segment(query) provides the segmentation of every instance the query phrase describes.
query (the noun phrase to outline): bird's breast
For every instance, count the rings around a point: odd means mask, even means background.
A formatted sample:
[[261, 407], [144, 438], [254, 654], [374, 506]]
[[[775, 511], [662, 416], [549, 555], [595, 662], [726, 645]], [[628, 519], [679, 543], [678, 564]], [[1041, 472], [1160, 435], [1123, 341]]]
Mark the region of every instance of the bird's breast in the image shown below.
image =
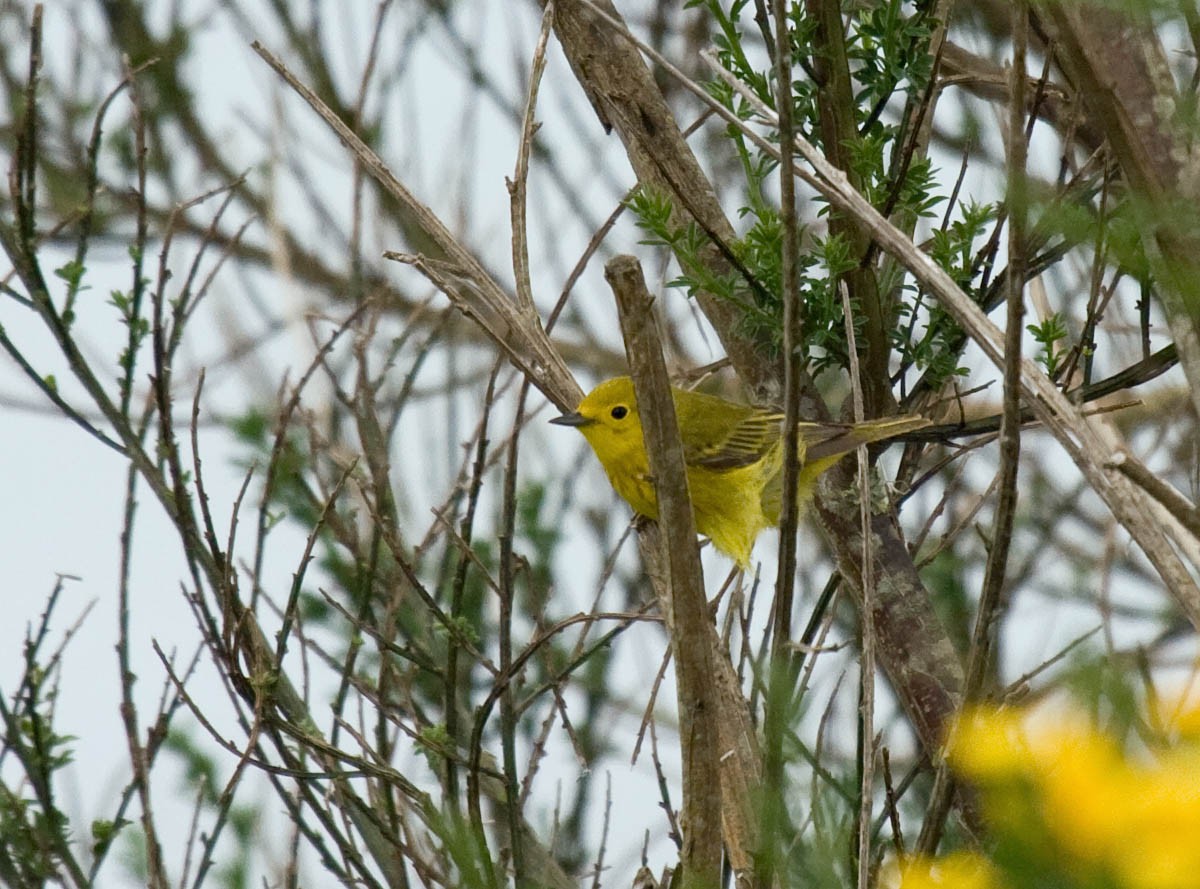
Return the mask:
[[657, 503], [653, 481], [644, 455], [640, 456], [634, 453], [624, 453], [612, 456], [602, 462], [612, 485], [619, 495], [639, 514], [651, 519], [658, 519]]

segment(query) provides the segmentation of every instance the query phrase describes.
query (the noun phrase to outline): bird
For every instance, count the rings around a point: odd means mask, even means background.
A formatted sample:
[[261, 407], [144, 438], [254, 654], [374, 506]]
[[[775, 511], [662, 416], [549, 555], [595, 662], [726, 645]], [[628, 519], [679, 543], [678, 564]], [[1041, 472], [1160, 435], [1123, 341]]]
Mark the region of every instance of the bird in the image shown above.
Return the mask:
[[[779, 524], [782, 496], [784, 414], [706, 394], [672, 387], [696, 530], [745, 570], [750, 566], [752, 548], [761, 530]], [[637, 513], [650, 519], [658, 519], [657, 499], [643, 438], [642, 423], [631, 377], [621, 376], [601, 382], [571, 411], [548, 422], [578, 429], [591, 446], [615, 490]], [[805, 422], [798, 423], [800, 467], [796, 500], [801, 510], [811, 500], [816, 479], [846, 454], [859, 446], [915, 430], [931, 424], [926, 418], [911, 415], [869, 420], [856, 424]]]

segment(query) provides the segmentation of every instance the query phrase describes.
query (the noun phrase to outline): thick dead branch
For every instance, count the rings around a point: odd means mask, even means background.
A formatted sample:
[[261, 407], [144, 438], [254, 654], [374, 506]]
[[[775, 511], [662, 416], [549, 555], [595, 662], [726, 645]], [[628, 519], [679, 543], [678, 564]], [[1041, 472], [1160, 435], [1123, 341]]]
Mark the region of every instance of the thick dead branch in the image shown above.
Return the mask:
[[[714, 274], [725, 275], [731, 271], [729, 245], [736, 235], [713, 190], [640, 53], [612, 22], [621, 18], [608, 0], [593, 4], [604, 13], [604, 18], [581, 0], [563, 0], [556, 5], [555, 32], [572, 67], [605, 128], [617, 130], [640, 185], [653, 187], [671, 196], [679, 224], [694, 220], [711, 238], [704, 257]], [[739, 333], [740, 313], [732, 304], [702, 292], [698, 301], [725, 348], [740, 378], [760, 395], [778, 399], [780, 376], [766, 349]]]
[[712, 624], [705, 593], [688, 490], [683, 451], [662, 346], [651, 309], [653, 300], [646, 288], [640, 265], [634, 257], [621, 255], [606, 264], [606, 277], [615, 295], [628, 354], [659, 511], [661, 557], [665, 568], [665, 611], [676, 667], [679, 727], [683, 773], [683, 845], [681, 857], [685, 887], [707, 887], [719, 885], [721, 869], [721, 787], [717, 697], [711, 681], [721, 654], [717, 648], [695, 642], [706, 639]]

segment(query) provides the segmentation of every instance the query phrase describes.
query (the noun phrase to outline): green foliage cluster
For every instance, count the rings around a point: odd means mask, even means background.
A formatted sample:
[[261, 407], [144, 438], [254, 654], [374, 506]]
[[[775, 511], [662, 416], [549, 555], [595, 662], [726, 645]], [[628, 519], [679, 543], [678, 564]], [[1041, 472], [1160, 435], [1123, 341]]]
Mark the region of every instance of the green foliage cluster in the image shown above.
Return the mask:
[[[847, 52], [854, 81], [857, 138], [847, 146], [856, 183], [877, 209], [905, 225], [933, 218], [935, 208], [947, 201], [928, 157], [911, 152], [913, 120], [926, 97], [931, 73], [930, 39], [936, 24], [924, 11], [910, 16], [898, 0], [875, 4], [857, 4], [846, 9]], [[629, 201], [649, 244], [669, 248], [681, 271], [669, 284], [693, 295], [701, 291], [736, 304], [742, 311], [742, 331], [777, 354], [782, 346], [783, 317], [781, 267], [783, 228], [772, 190], [778, 162], [731, 125], [724, 131], [742, 170], [744, 203], [737, 211], [746, 224], [738, 239], [726, 246], [733, 267], [726, 275], [715, 276], [701, 258], [710, 238], [693, 223], [679, 223], [673, 204], [664, 196], [642, 188]], [[940, 309], [926, 306], [922, 294], [884, 258], [855, 255], [839, 234], [820, 234], [816, 220], [831, 211], [822, 198], [814, 197], [815, 214], [806, 221], [802, 207], [797, 279], [804, 302], [803, 354], [813, 375], [849, 368], [840, 281], [861, 264], [874, 258], [882, 291], [890, 295], [895, 324], [891, 339], [901, 372], [912, 366], [923, 372], [930, 386], [965, 371], [958, 362], [963, 338]], [[688, 6], [702, 6], [716, 24], [717, 59], [770, 107], [776, 106], [769, 60], [756, 63], [747, 53], [744, 35], [750, 0], [737, 0], [726, 8], [719, 0], [691, 0]], [[981, 271], [975, 249], [995, 209], [958, 198], [942, 225], [932, 230], [931, 254], [970, 292]], [[821, 149], [822, 141], [815, 77], [805, 67], [814, 54], [815, 23], [802, 3], [791, 5], [793, 119], [798, 132]], [[725, 83], [715, 79], [705, 85], [711, 94], [744, 121], [753, 117], [752, 108]]]

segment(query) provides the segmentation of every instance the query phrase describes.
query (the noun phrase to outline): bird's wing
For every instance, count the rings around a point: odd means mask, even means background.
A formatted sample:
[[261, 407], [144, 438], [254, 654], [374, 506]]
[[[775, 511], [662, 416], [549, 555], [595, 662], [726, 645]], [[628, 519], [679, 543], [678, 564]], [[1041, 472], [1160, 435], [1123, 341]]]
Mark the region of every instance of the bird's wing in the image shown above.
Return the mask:
[[696, 440], [684, 442], [685, 460], [689, 466], [699, 466], [714, 470], [728, 470], [751, 465], [760, 461], [776, 446], [781, 437], [783, 415], [764, 411], [747, 408], [744, 413], [730, 417], [728, 422], [719, 423], [703, 437]]

